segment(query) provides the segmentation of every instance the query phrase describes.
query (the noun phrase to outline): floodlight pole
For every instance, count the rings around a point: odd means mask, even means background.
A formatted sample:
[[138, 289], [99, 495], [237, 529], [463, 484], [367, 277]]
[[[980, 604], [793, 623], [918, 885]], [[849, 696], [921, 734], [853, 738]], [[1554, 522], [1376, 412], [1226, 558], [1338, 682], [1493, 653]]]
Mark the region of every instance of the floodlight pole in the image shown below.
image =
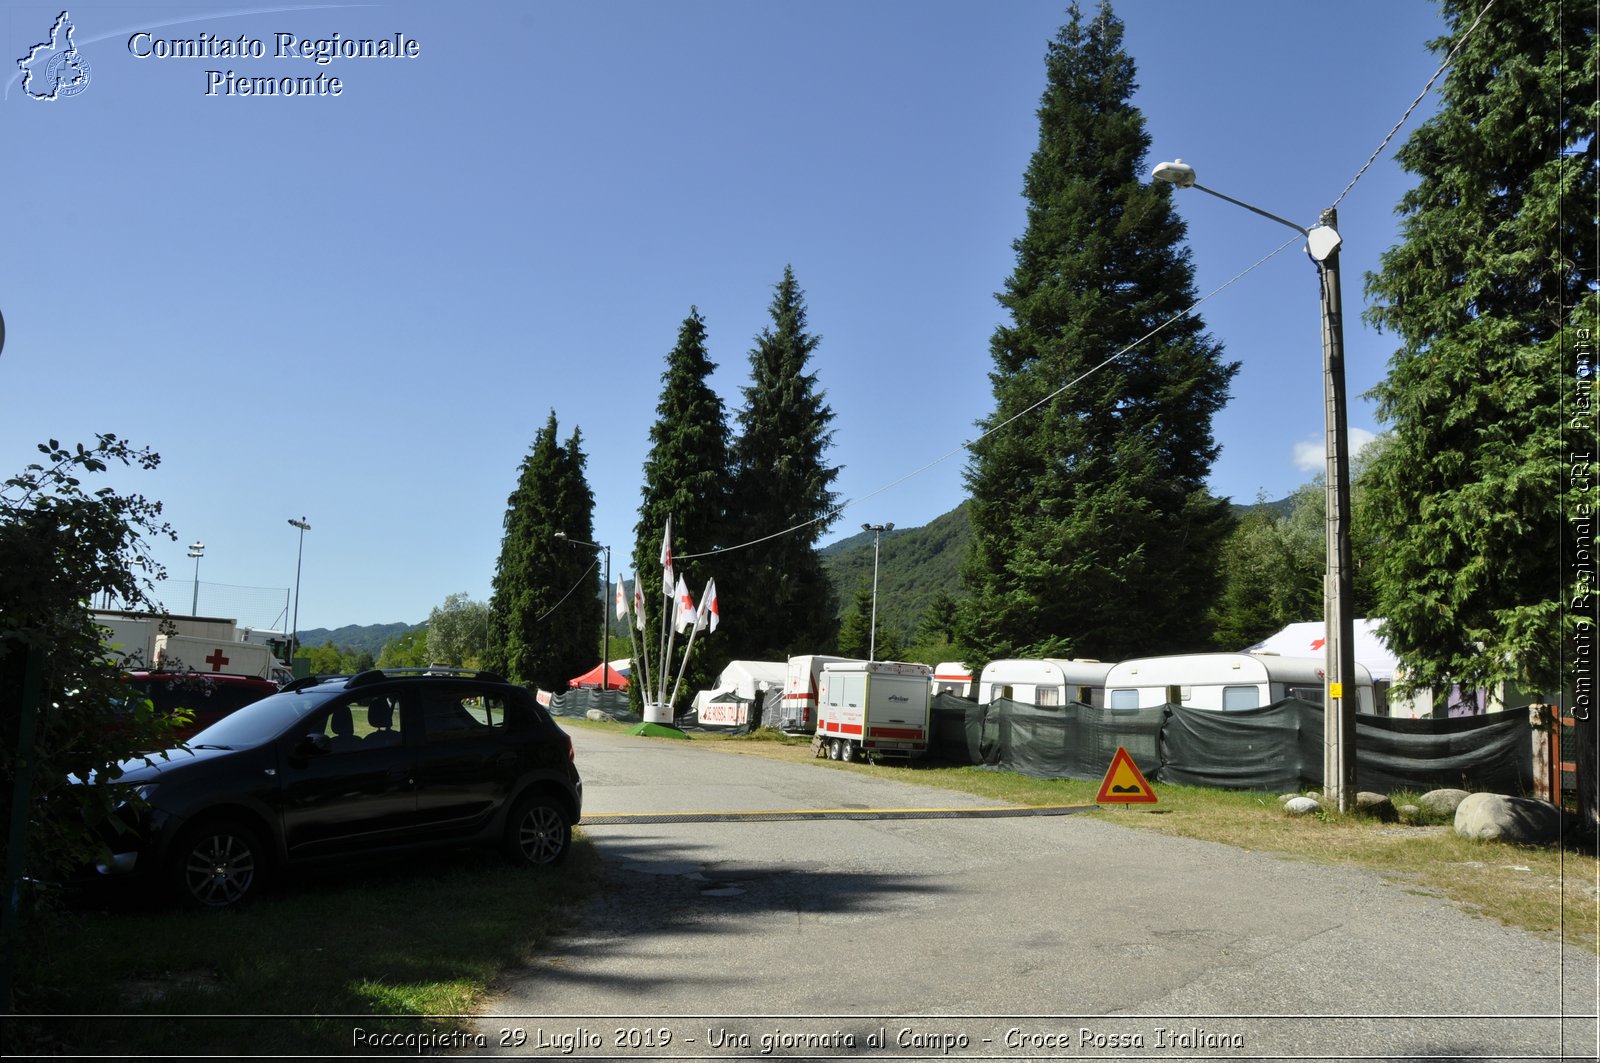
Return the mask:
[[1350, 507], [1348, 439], [1341, 290], [1339, 276], [1339, 250], [1343, 240], [1338, 233], [1336, 208], [1323, 210], [1317, 226], [1310, 230], [1254, 206], [1197, 184], [1193, 168], [1179, 160], [1155, 166], [1152, 177], [1184, 188], [1193, 187], [1289, 227], [1307, 238], [1307, 252], [1318, 266], [1320, 279], [1325, 419], [1325, 525], [1326, 569], [1324, 579], [1325, 657], [1324, 678], [1324, 800], [1344, 813], [1354, 809], [1356, 794], [1356, 720], [1359, 693], [1355, 681], [1353, 618], [1353, 566], [1349, 519]]
[[297, 560], [294, 605], [290, 646], [290, 659], [289, 663], [292, 667], [294, 658], [297, 654], [298, 648], [298, 602], [300, 594], [301, 565], [303, 557], [303, 545], [304, 535], [311, 527], [304, 516], [298, 520], [291, 518], [287, 520], [288, 524], [297, 528], [299, 532], [299, 543], [297, 551]]
[[195, 559], [195, 570], [194, 585], [191, 608], [191, 616], [198, 616], [197, 606], [198, 596], [198, 575], [200, 559], [204, 555], [205, 545], [197, 541], [189, 546], [187, 556]]
[[863, 523], [862, 530], [874, 533], [874, 560], [869, 637], [869, 661], [875, 661], [876, 609], [878, 582], [880, 539], [882, 534], [893, 529], [893, 523], [875, 525]]

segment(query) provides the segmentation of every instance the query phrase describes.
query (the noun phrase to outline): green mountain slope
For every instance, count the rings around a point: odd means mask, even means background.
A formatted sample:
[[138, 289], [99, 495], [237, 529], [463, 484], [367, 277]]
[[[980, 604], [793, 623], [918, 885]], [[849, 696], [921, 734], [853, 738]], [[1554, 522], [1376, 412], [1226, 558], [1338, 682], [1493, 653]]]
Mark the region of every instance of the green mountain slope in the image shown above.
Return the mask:
[[[881, 536], [878, 563], [878, 610], [880, 619], [910, 642], [929, 604], [942, 593], [953, 599], [962, 595], [959, 569], [971, 539], [971, 529], [965, 503], [920, 528], [895, 529]], [[825, 570], [834, 584], [838, 612], [843, 612], [860, 585], [870, 584], [873, 574], [873, 533], [860, 532], [822, 549]]]

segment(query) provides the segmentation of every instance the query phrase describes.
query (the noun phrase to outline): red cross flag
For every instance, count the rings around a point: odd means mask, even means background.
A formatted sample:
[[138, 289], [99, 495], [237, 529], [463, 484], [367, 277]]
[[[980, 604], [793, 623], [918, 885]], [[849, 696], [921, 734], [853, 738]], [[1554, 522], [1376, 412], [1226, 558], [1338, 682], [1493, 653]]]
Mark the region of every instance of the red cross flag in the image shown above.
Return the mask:
[[663, 567], [664, 574], [663, 579], [663, 590], [674, 586], [674, 575], [671, 545], [671, 519], [669, 514], [665, 526], [660, 561]]
[[615, 605], [616, 615], [618, 620], [626, 621], [628, 614], [627, 596], [625, 592], [624, 581], [619, 573], [615, 594]]
[[702, 596], [696, 625], [701, 629], [708, 629], [713, 633], [719, 622], [719, 610], [714, 579], [709, 579]]
[[691, 594], [683, 579], [679, 575], [676, 585], [675, 627], [680, 633], [686, 631], [696, 623], [696, 607]]
[[642, 632], [645, 627], [645, 605], [642, 581], [639, 578], [637, 571], [635, 571], [633, 604], [636, 628]]

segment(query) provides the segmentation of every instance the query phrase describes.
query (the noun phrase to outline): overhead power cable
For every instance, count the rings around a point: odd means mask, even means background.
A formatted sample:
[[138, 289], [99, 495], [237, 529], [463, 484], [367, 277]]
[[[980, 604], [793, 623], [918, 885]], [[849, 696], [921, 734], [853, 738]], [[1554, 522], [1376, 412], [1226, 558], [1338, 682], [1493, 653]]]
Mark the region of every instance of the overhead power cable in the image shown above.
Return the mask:
[[815, 524], [833, 519], [850, 508], [886, 492], [935, 467], [1038, 409], [1119, 359], [1176, 322], [1190, 316], [1201, 306], [1277, 255], [1301, 238], [1296, 235], [1186, 308], [1172, 315], [1143, 336], [1127, 345], [1096, 365], [1024, 409], [928, 463], [860, 497], [848, 500], [826, 514], [762, 537], [734, 545], [697, 553], [676, 555], [682, 559], [702, 558], [726, 554], [791, 534]]
[[1436, 81], [1454, 61], [1456, 55], [1478, 27], [1496, 0], [1488, 0], [1471, 25], [1451, 49], [1444, 60], [1390, 131], [1332, 204], [1335, 208], [1340, 203], [1378, 158], [1427, 95]]
[[[1033, 404], [934, 460], [858, 498], [848, 500], [826, 514], [759, 538], [705, 552], [681, 555], [685, 559], [708, 557], [733, 552], [788, 535], [823, 521], [830, 522], [850, 507], [880, 495], [926, 472], [1043, 406], [1114, 362], [1175, 322], [1192, 314], [1202, 305], [1284, 250], [1299, 238], [1292, 238], [1184, 310], [1174, 315], [1140, 338]], [[1497, 0], [1488, 0], [1410, 105], [1331, 205], [1335, 208], [1355, 186], [1380, 156], [1426, 97], [1436, 82], [1453, 63], [1457, 54], [1476, 30]]]

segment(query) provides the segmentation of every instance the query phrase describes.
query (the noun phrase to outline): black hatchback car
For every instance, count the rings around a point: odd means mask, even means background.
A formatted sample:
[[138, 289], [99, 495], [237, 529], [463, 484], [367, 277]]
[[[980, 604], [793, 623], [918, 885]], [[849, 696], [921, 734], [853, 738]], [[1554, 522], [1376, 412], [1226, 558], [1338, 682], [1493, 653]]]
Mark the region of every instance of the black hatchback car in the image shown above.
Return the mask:
[[186, 747], [125, 764], [119, 783], [143, 797], [134, 830], [110, 837], [112, 857], [96, 869], [104, 876], [132, 875], [195, 906], [225, 907], [255, 896], [280, 869], [290, 865], [475, 843], [498, 844], [512, 860], [525, 865], [552, 865], [565, 858], [582, 806], [582, 786], [570, 739], [524, 688], [482, 672], [394, 669], [298, 680], [273, 695], [244, 707], [195, 735]]

